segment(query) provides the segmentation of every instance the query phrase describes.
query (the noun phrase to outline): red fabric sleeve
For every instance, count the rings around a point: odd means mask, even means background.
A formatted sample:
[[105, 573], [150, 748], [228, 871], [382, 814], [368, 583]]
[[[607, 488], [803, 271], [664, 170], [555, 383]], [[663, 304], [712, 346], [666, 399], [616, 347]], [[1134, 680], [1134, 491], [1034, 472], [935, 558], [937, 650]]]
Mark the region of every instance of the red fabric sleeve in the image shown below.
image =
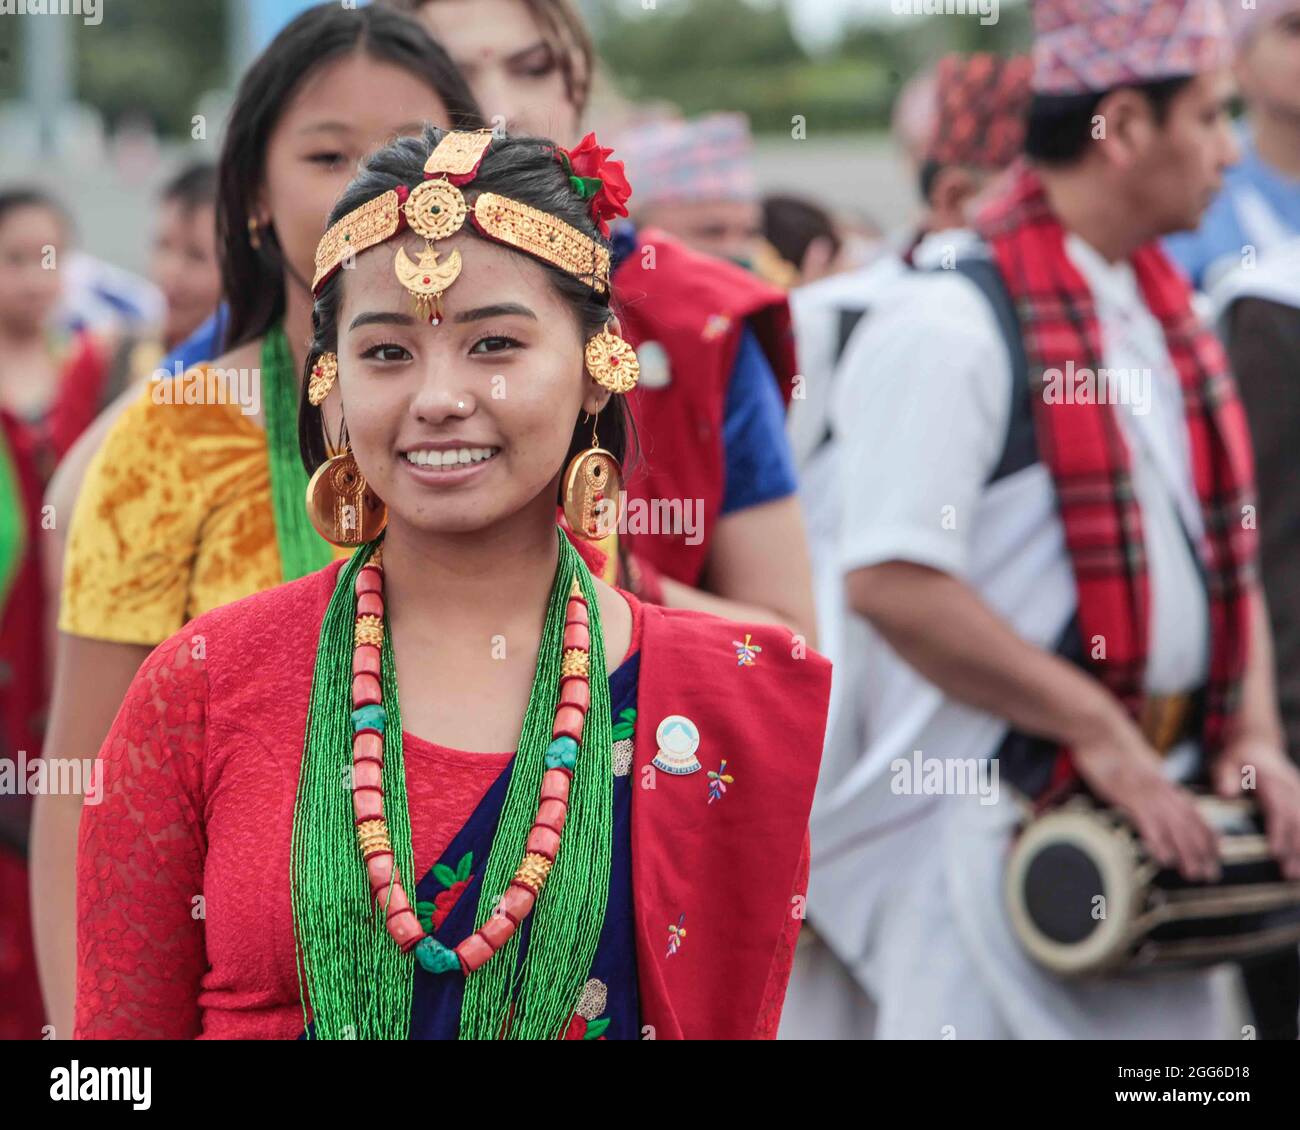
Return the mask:
[[753, 1038], [771, 1040], [776, 1038], [788, 984], [791, 975], [799, 933], [802, 923], [810, 870], [810, 836], [806, 833], [796, 873], [795, 886], [791, 898], [791, 907], [772, 962]]
[[189, 634], [172, 638], [155, 650], [137, 675], [100, 753], [92, 786], [81, 819], [77, 871], [78, 947], [75, 1037], [80, 1038], [193, 1038], [200, 1033], [199, 989], [206, 967], [202, 895], [205, 858], [203, 780], [208, 689], [204, 661], [193, 657]]

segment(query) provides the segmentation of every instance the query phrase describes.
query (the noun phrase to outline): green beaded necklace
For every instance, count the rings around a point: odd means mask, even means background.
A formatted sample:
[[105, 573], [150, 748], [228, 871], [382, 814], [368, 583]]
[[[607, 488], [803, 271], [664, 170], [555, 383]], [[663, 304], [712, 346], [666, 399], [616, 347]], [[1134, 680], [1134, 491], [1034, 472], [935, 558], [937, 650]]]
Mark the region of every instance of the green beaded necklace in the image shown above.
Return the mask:
[[276, 324], [264, 337], [261, 349], [261, 361], [272, 502], [283, 581], [295, 580], [328, 565], [333, 557], [330, 547], [312, 526], [304, 505], [308, 479], [300, 454], [296, 427], [299, 407], [300, 383], [296, 378], [292, 355], [283, 326]]
[[[475, 928], [483, 925], [517, 869], [535, 815], [559, 690], [565, 608], [574, 576], [587, 601], [590, 619], [590, 703], [572, 783], [562, 847], [532, 913], [527, 955], [518, 971], [519, 931], [488, 962], [466, 979], [460, 1023], [461, 1039], [549, 1039], [561, 1037], [585, 983], [604, 922], [611, 868], [613, 815], [612, 727], [603, 640], [594, 581], [575, 548], [557, 527], [560, 552], [540, 644], [537, 668], [505, 801], [485, 869]], [[408, 1035], [416, 958], [401, 952], [387, 932], [383, 910], [372, 905], [366, 872], [357, 843], [349, 781], [351, 763], [351, 661], [356, 604], [355, 577], [378, 543], [363, 545], [343, 568], [321, 626], [292, 833], [291, 890], [304, 1023], [310, 1003], [316, 1038], [405, 1039]], [[389, 632], [384, 630], [381, 683], [386, 714], [382, 787], [396, 865], [413, 898], [415, 885], [396, 678]]]

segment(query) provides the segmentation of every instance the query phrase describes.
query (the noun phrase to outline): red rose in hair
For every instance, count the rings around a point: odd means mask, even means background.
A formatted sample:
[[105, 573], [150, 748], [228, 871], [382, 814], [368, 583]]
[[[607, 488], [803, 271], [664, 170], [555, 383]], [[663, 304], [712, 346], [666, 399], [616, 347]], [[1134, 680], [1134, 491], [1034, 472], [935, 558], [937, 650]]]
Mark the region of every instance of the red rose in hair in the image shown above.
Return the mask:
[[632, 192], [626, 177], [623, 162], [608, 160], [614, 150], [599, 145], [594, 134], [590, 132], [573, 150], [559, 150], [564, 155], [575, 189], [588, 199], [590, 212], [604, 236], [609, 236], [607, 219], [628, 216], [626, 203]]

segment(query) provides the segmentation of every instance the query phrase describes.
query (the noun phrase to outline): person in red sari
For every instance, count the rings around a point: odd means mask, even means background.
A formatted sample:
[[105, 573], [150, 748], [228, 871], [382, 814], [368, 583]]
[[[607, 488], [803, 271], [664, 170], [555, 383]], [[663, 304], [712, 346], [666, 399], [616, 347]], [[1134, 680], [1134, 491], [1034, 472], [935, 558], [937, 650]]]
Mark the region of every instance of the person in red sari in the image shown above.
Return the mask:
[[[106, 394], [107, 356], [100, 342], [85, 332], [70, 336], [53, 334], [50, 327], [61, 292], [60, 258], [68, 246], [69, 222], [59, 204], [38, 189], [13, 189], [0, 193], [0, 733], [3, 737], [3, 758], [25, 779], [24, 767], [40, 757], [48, 702], [47, 637], [50, 630], [41, 579], [41, 554], [50, 518], [42, 512], [42, 493], [59, 460], [94, 417]], [[0, 1039], [40, 1038], [44, 1019], [32, 951], [26, 860], [30, 797], [5, 794], [0, 805]]]
[[[544, 140], [427, 129], [375, 153], [336, 205], [316, 259], [314, 330], [300, 423], [316, 528], [359, 548], [350, 561], [202, 615], [160, 646], [144, 664], [102, 749], [103, 801], [84, 810], [79, 856], [77, 1034], [82, 1037], [435, 1038], [749, 1038], [775, 1035], [797, 935], [808, 864], [807, 823], [825, 723], [830, 666], [784, 628], [653, 606], [597, 580], [556, 523], [557, 498], [576, 537], [602, 534], [628, 439], [624, 400], [637, 372], [610, 301], [607, 219], [623, 212], [617, 163], [571, 154]], [[337, 397], [345, 431], [327, 435], [321, 405]]]

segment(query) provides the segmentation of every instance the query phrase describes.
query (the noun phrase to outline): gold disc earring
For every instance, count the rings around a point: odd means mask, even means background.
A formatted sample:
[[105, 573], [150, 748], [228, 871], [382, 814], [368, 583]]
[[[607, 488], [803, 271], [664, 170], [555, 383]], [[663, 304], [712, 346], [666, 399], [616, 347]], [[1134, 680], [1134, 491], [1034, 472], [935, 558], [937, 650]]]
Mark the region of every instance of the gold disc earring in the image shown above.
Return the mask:
[[338, 376], [338, 360], [336, 354], [328, 351], [319, 355], [312, 369], [308, 385], [308, 400], [311, 405], [317, 407], [326, 399]]
[[349, 443], [342, 453], [326, 460], [311, 477], [306, 491], [306, 504], [309, 517], [317, 532], [326, 540], [337, 546], [354, 547], [373, 540], [385, 529], [388, 515], [386, 504], [370, 489], [353, 456]]
[[639, 361], [633, 347], [623, 338], [613, 333], [606, 327], [589, 339], [585, 348], [585, 360], [587, 371], [595, 382], [608, 391], [621, 394], [629, 392], [637, 383], [640, 372]]
[[607, 536], [617, 528], [622, 489], [620, 464], [611, 452], [599, 447], [596, 426], [593, 422], [592, 446], [576, 455], [570, 462], [566, 471], [563, 498], [563, 509], [565, 516], [575, 533], [587, 540], [598, 540]]

